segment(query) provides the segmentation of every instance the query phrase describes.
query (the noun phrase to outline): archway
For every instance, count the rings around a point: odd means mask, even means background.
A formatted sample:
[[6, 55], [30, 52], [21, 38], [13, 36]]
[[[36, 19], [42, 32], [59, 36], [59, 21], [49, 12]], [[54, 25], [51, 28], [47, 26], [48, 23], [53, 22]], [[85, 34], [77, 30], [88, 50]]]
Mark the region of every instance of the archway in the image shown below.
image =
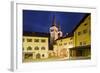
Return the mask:
[[38, 53], [36, 56], [36, 59], [40, 59], [41, 57], [42, 56]]

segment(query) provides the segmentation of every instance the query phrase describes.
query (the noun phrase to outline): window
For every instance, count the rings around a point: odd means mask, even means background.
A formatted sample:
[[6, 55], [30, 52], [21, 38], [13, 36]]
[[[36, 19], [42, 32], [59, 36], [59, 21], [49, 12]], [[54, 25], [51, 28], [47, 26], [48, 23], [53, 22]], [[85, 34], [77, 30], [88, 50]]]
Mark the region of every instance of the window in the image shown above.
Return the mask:
[[83, 25], [86, 26], [88, 24], [86, 23]]
[[41, 50], [45, 50], [45, 47], [42, 47]]
[[62, 44], [59, 44], [60, 47]]
[[86, 29], [84, 30], [83, 31], [84, 34], [88, 32], [87, 31]]
[[42, 54], [42, 58], [43, 57], [46, 55]]
[[82, 42], [80, 42], [81, 47], [82, 46]]
[[33, 54], [31, 53], [25, 53], [24, 55], [24, 59], [32, 59], [33, 58]]
[[23, 43], [25, 41], [24, 37], [23, 39]]
[[91, 30], [89, 30], [89, 35], [91, 35]]
[[81, 32], [78, 32], [78, 35], [81, 35]]
[[27, 42], [32, 42], [32, 39], [27, 39]]
[[69, 39], [72, 40], [72, 37]]
[[37, 46], [33, 49], [38, 50], [39, 50], [39, 47]]
[[62, 38], [60, 41], [62, 42]]
[[39, 39], [34, 39], [34, 42], [39, 42]]
[[44, 39], [42, 39], [41, 42], [43, 42], [43, 43], [47, 41]]
[[32, 47], [30, 46], [26, 49], [28, 50], [32, 50]]
[[69, 44], [70, 46], [70, 41]]
[[60, 33], [58, 33], [58, 37], [60, 37]]
[[51, 29], [51, 33], [52, 32], [55, 30]]
[[83, 42], [84, 47], [86, 44], [86, 42]]
[[64, 43], [64, 45], [67, 45], [67, 43]]

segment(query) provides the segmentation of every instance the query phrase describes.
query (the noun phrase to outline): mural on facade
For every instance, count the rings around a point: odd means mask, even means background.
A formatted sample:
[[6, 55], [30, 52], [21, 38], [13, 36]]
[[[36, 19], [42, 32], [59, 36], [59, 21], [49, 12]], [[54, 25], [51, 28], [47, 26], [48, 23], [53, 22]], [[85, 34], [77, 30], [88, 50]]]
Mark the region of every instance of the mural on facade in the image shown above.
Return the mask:
[[81, 13], [75, 12], [65, 12], [47, 11], [43, 11], [27, 10], [23, 10], [23, 30], [22, 47], [22, 60], [24, 63], [29, 62], [33, 62], [50, 61], [59, 61], [76, 60], [84, 60], [91, 59], [91, 14], [89, 13], [85, 13], [79, 12]]

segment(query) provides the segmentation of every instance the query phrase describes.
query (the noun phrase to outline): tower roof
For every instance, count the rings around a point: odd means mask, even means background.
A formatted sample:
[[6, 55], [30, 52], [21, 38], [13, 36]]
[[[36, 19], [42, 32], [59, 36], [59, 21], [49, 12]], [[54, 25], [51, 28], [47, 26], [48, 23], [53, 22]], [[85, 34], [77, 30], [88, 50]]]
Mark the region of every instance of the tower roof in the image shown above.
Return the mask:
[[58, 22], [58, 30], [61, 31], [60, 22]]
[[52, 26], [56, 26], [56, 16], [54, 14], [52, 22]]

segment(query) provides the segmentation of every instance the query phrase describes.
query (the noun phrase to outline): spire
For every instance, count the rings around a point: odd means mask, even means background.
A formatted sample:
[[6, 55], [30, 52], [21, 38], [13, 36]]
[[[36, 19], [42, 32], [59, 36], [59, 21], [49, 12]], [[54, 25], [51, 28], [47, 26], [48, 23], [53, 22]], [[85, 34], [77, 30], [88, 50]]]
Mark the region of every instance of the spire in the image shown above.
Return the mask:
[[60, 22], [58, 22], [58, 30], [61, 31]]
[[54, 15], [53, 17], [52, 26], [56, 26], [56, 16]]

